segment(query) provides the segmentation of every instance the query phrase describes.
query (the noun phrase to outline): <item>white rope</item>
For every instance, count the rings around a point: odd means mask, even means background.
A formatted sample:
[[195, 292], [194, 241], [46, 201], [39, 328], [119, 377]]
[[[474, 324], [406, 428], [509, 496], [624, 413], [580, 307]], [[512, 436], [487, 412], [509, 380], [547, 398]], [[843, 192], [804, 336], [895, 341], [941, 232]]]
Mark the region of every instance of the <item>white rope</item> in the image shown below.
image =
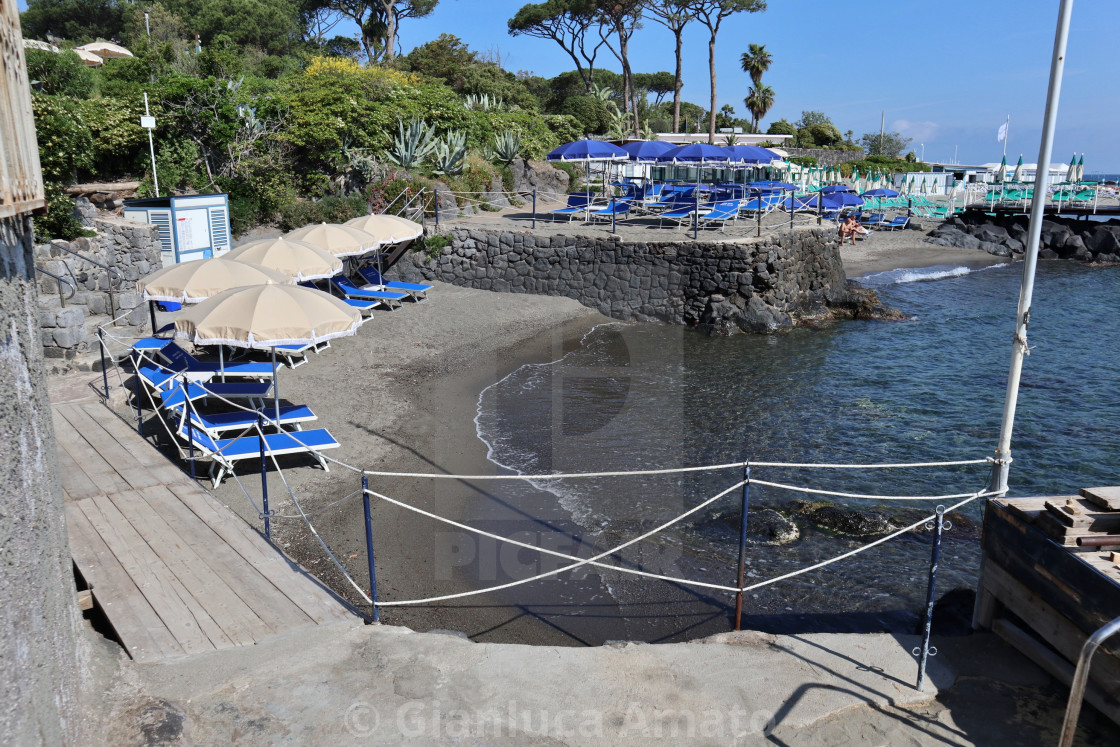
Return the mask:
[[938, 500], [954, 500], [976, 495], [973, 493], [965, 493], [929, 496], [899, 496], [850, 493], [803, 487], [760, 480], [752, 480], [752, 484], [806, 493], [839, 497], [883, 501], [915, 501]]
[[[398, 506], [446, 524], [506, 543], [572, 561], [581, 561], [579, 557], [522, 542], [485, 531], [432, 513], [368, 489], [368, 494]], [[649, 578], [698, 586], [725, 591], [737, 591], [732, 587], [669, 576], [592, 561], [590, 565], [606, 569]]]
[[661, 531], [702, 509], [745, 484], [745, 481], [740, 481], [720, 493], [690, 509], [684, 513], [657, 527], [614, 548], [587, 559], [582, 560], [555, 570], [517, 581], [476, 590], [421, 599], [389, 602], [377, 602], [378, 606], [397, 606], [423, 604], [460, 598], [493, 592], [525, 584], [564, 572], [585, 565], [589, 564], [616, 553]]
[[598, 472], [582, 473], [554, 473], [527, 475], [460, 475], [440, 473], [421, 473], [363, 470], [363, 474], [370, 476], [470, 480], [515, 480], [540, 481], [560, 479], [593, 478], [627, 476], [675, 474], [706, 471], [715, 471], [734, 468], [753, 467], [843, 469], [872, 469], [919, 468], [972, 465], [988, 463], [989, 459], [982, 459], [939, 462], [857, 464], [824, 464], [750, 461], [677, 468], [645, 470]]
[[368, 604], [372, 604], [372, 600], [361, 588], [342, 565], [319, 534], [297, 500], [280, 467], [272, 450], [264, 436], [263, 431], [258, 427], [258, 435], [261, 443], [271, 459], [276, 470], [281, 478], [290, 498], [300, 514], [308, 528], [319, 543], [330, 559], [362, 599]]

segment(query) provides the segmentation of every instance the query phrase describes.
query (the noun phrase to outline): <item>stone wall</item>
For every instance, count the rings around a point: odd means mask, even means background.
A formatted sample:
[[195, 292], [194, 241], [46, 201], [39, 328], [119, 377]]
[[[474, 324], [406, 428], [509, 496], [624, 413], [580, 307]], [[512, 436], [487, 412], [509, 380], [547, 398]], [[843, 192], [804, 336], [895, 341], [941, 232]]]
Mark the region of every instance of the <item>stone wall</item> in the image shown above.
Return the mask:
[[44, 376], [44, 363], [37, 322], [31, 222], [27, 216], [0, 219], [0, 412], [0, 569], [0, 744], [79, 744], [78, 695], [83, 676], [78, 614], [55, 455], [53, 429]]
[[847, 161], [859, 161], [865, 157], [862, 150], [841, 150], [810, 148], [781, 148], [790, 156], [797, 157], [810, 156], [816, 158], [819, 165], [828, 166], [836, 166]]
[[[37, 266], [78, 284], [78, 290], [72, 298], [60, 299], [58, 281], [41, 273], [37, 274], [39, 288], [38, 315], [44, 354], [51, 362], [51, 370], [65, 370], [74, 360], [97, 350], [96, 327], [123, 315], [119, 322], [125, 334], [132, 334], [128, 327], [140, 328], [147, 323], [147, 310], [135, 285], [139, 279], [162, 267], [157, 227], [116, 218], [97, 218], [92, 224], [98, 236], [70, 241], [57, 240], [36, 246], [34, 252]], [[107, 270], [70, 253], [67, 247], [114, 269], [124, 277], [122, 281]], [[63, 284], [62, 297], [69, 296], [69, 289]]]
[[[985, 251], [995, 256], [1010, 257], [1022, 257], [1027, 240], [1029, 220], [1027, 216], [989, 216], [982, 211], [969, 211], [945, 222], [930, 234], [929, 241], [937, 245]], [[1089, 221], [1054, 217], [1042, 220], [1039, 257], [1043, 259], [1068, 259], [1085, 262], [1108, 263], [1120, 263], [1120, 221], [1113, 219], [1106, 222]]]
[[772, 332], [790, 328], [802, 320], [831, 315], [830, 307], [853, 303], [853, 290], [847, 287], [835, 231], [812, 228], [785, 232], [756, 240], [728, 241], [691, 241], [626, 243], [615, 237], [572, 235], [535, 236], [530, 233], [456, 228], [450, 231], [451, 242], [437, 258], [414, 252], [393, 268], [405, 279], [431, 279], [486, 290], [568, 296], [610, 317], [705, 326], [722, 335], [739, 331]]

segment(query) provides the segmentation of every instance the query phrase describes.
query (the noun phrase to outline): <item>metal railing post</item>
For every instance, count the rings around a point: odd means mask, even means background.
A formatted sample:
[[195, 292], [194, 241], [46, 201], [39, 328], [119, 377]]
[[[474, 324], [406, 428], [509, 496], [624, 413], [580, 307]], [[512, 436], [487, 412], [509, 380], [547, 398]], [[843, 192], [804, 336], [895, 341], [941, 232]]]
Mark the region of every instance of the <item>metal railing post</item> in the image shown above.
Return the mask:
[[433, 190], [434, 202], [434, 214], [435, 226], [438, 228], [440, 224], [439, 205], [439, 195], [438, 190]]
[[271, 541], [270, 522], [270, 514], [268, 502], [268, 490], [266, 460], [265, 437], [263, 427], [263, 415], [258, 411], [257, 423], [259, 444], [261, 471], [262, 495], [262, 516], [264, 523], [265, 537]]
[[534, 231], [536, 227], [537, 213], [537, 189], [538, 188], [534, 187], [532, 195], [532, 222], [531, 226]]
[[791, 231], [793, 230], [794, 226], [795, 199], [794, 192], [790, 191], [788, 199], [789, 201], [790, 218], [789, 225]]
[[136, 408], [138, 423], [138, 431], [139, 435], [144, 436], [142, 408], [141, 385], [142, 387], [141, 377], [138, 366], [134, 366], [135, 370], [135, 379], [136, 383], [134, 395], [136, 402]]
[[936, 656], [937, 649], [929, 645], [931, 635], [933, 611], [935, 602], [936, 582], [943, 531], [951, 528], [951, 523], [944, 521], [945, 506], [938, 505], [936, 509], [936, 516], [932, 526], [927, 523], [926, 528], [932, 528], [935, 534], [932, 548], [927, 593], [927, 599], [922, 643], [921, 647], [914, 649], [913, 654], [920, 657], [917, 690], [922, 691], [924, 686], [927, 662], [929, 656]]
[[1059, 747], [1071, 747], [1076, 730], [1077, 723], [1089, 672], [1091, 659], [1096, 650], [1103, 641], [1120, 631], [1120, 618], [1116, 618], [1099, 629], [1088, 638], [1080, 652], [1071, 686], [1071, 690], [1063, 724]]
[[743, 594], [741, 590], [744, 585], [745, 577], [746, 544], [748, 523], [749, 485], [750, 470], [749, 464], [744, 466], [743, 476], [744, 482], [742, 494], [741, 519], [741, 527], [739, 543], [739, 552], [737, 582], [738, 591], [736, 595], [735, 620], [734, 631], [741, 631], [741, 621]]
[[195, 454], [194, 441], [193, 413], [193, 409], [190, 397], [189, 383], [185, 373], [183, 377], [184, 401], [184, 410], [186, 418], [188, 445], [189, 443], [189, 454], [190, 474], [192, 481], [196, 479]]
[[368, 488], [368, 476], [363, 474], [362, 479], [363, 506], [364, 512], [367, 559], [370, 582], [370, 593], [372, 613], [372, 622], [379, 623], [379, 610], [377, 604], [378, 599], [375, 566], [374, 548], [373, 544], [371, 511]]
[[699, 190], [695, 195], [695, 200], [693, 216], [693, 235], [694, 241], [698, 239], [699, 208]]
[[760, 189], [757, 196], [756, 213], [756, 223], [757, 227], [756, 234], [757, 238], [761, 236], [762, 217], [762, 193]]
[[97, 332], [103, 378], [104, 392], [107, 399], [109, 395], [106, 362], [105, 347], [102, 328], [98, 326]]
[[612, 234], [617, 234], [616, 219], [616, 199], [612, 196], [610, 204], [611, 216], [612, 230]]

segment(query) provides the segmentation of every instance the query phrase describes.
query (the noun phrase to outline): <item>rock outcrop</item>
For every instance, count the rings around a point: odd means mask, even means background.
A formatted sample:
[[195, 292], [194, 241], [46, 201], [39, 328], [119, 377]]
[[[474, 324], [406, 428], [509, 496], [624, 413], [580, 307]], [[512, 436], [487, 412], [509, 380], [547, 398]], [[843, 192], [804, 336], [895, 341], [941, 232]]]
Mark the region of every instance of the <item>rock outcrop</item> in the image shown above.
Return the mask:
[[[1104, 264], [1120, 263], [1120, 220], [1113, 219], [1103, 223], [1054, 217], [1043, 220], [1040, 236], [1039, 257], [1045, 259], [1063, 259]], [[936, 245], [985, 251], [995, 256], [1017, 258], [1022, 256], [1027, 243], [1028, 223], [1026, 216], [990, 216], [980, 212], [967, 212], [946, 221], [931, 233], [927, 240]]]

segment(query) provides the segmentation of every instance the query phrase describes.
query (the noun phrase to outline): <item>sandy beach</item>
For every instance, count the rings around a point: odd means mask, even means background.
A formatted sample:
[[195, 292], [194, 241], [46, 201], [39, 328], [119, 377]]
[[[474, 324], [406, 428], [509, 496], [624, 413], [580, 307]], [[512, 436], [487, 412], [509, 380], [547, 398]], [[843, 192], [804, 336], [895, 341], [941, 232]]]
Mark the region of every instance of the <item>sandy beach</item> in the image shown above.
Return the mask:
[[[280, 374], [281, 398], [310, 406], [343, 447], [329, 454], [344, 464], [373, 471], [492, 475], [500, 470], [486, 458], [486, 445], [476, 437], [474, 419], [480, 391], [523, 364], [556, 361], [594, 326], [612, 321], [568, 298], [493, 293], [437, 283], [428, 301], [377, 314], [353, 339], [342, 339], [301, 367]], [[729, 600], [670, 585], [614, 578], [613, 585], [644, 583], [640, 596], [660, 610], [657, 616], [632, 615], [621, 621], [618, 605], [605, 605], [592, 616], [575, 606], [558, 605], [540, 585], [521, 586], [502, 596], [487, 594], [441, 604], [382, 609], [384, 621], [423, 630], [451, 628], [478, 640], [580, 645], [611, 637], [650, 640], [680, 640], [726, 630]], [[373, 501], [373, 521], [380, 599], [413, 599], [461, 592], [509, 580], [491, 560], [502, 553], [492, 541], [470, 539], [453, 528], [385, 502]], [[458, 522], [490, 524], [499, 533], [573, 530], [553, 496], [541, 491], [538, 514], [528, 518], [507, 507], [491, 482], [372, 477], [371, 489]], [[301, 457], [288, 457], [284, 476], [318, 532], [364, 590], [368, 586], [359, 474], [336, 465], [326, 474]], [[895, 268], [949, 264], [979, 266], [997, 261], [984, 253], [949, 250], [923, 243], [920, 232], [877, 233], [842, 252], [849, 277]], [[272, 474], [269, 484], [272, 511], [283, 516], [272, 523], [277, 543], [355, 604], [363, 602], [301, 520], [281, 481]], [[246, 491], [259, 506], [260, 480], [249, 466], [241, 468], [242, 481], [226, 480], [217, 493], [248, 520], [260, 524]], [[597, 576], [589, 573], [582, 601], [596, 597]], [[496, 220], [491, 214], [467, 219], [473, 225]]]

